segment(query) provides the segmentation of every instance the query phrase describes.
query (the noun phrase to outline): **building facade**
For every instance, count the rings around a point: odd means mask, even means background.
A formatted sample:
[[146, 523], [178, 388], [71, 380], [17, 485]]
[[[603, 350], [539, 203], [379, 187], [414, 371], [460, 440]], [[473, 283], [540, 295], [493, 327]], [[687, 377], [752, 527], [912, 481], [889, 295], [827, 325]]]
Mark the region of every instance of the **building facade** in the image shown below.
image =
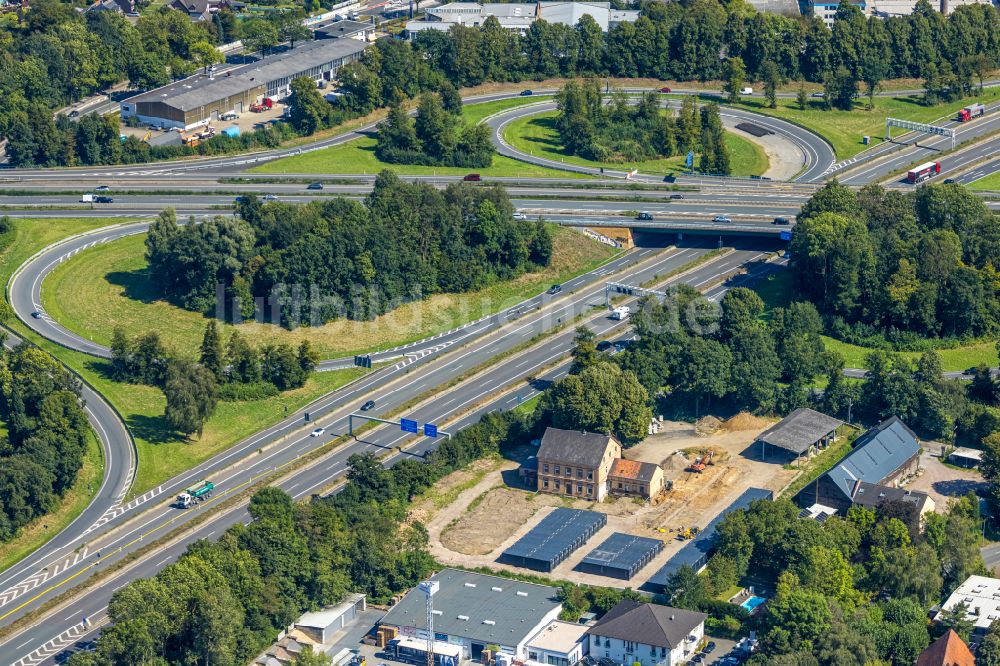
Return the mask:
[[608, 478], [615, 460], [621, 457], [621, 445], [613, 436], [594, 433], [548, 428], [541, 441], [537, 456], [537, 490], [541, 492], [566, 495], [601, 502], [608, 494]]
[[662, 467], [653, 463], [633, 461], [619, 458], [615, 460], [609, 473], [608, 480], [609, 494], [617, 496], [635, 497], [648, 500], [658, 497], [664, 491], [664, 481]]

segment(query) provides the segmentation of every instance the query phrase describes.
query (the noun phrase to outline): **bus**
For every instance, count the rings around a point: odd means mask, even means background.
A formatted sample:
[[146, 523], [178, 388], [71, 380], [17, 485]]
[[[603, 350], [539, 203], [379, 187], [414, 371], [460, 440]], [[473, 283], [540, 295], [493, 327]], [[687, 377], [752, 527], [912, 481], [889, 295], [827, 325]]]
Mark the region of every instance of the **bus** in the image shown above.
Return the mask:
[[935, 161], [922, 164], [907, 172], [907, 178], [908, 182], [916, 184], [928, 179], [939, 174], [941, 170], [940, 163]]
[[[386, 645], [385, 652], [395, 660], [419, 666], [427, 666], [426, 640], [407, 637], [401, 637], [392, 640]], [[462, 650], [460, 646], [434, 640], [434, 660], [435, 666], [458, 666], [462, 657]]]

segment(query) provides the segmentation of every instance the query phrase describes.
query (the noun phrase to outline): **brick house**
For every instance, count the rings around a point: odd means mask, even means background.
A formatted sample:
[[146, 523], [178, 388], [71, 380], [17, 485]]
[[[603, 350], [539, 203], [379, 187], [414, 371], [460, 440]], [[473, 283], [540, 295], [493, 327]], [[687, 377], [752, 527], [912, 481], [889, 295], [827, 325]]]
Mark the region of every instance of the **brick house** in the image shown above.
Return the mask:
[[559, 429], [549, 427], [543, 436], [537, 455], [537, 492], [566, 495], [601, 502], [608, 494], [608, 480], [614, 462], [621, 457], [621, 444], [611, 435]]
[[663, 472], [661, 467], [653, 463], [628, 460], [620, 458], [614, 461], [608, 477], [609, 493], [615, 495], [633, 497], [638, 497], [648, 500], [655, 498], [664, 490]]

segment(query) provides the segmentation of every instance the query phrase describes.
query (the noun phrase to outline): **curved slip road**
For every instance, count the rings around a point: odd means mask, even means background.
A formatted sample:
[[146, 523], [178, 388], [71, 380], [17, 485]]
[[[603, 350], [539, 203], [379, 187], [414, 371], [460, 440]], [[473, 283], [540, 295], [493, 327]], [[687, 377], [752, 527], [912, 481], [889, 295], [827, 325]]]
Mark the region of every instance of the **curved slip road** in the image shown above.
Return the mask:
[[[835, 158], [832, 146], [820, 136], [799, 126], [786, 121], [740, 109], [722, 106], [719, 114], [730, 123], [745, 122], [755, 124], [783, 137], [799, 151], [804, 169], [794, 182], [813, 182], [821, 179], [826, 171], [834, 164]], [[572, 164], [528, 154], [513, 147], [504, 138], [505, 128], [513, 121], [554, 110], [557, 106], [553, 100], [514, 108], [490, 116], [484, 121], [491, 129], [492, 140], [498, 153], [512, 158], [546, 167], [594, 175], [614, 176], [624, 178], [628, 172]], [[662, 177], [639, 174], [633, 179], [646, 182], [662, 182]], [[678, 107], [678, 102], [672, 100], [665, 102], [668, 107]]]

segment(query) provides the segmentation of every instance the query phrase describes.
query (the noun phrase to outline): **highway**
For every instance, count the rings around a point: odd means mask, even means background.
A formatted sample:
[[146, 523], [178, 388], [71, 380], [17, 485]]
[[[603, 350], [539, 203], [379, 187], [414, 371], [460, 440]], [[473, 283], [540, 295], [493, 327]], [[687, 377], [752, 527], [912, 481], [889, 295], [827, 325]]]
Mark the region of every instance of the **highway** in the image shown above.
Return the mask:
[[[554, 306], [522, 316], [500, 333], [483, 339], [473, 346], [441, 355], [421, 373], [406, 373], [399, 368], [383, 369], [365, 378], [396, 376], [396, 384], [388, 384], [377, 396], [376, 416], [393, 410], [435, 386], [441, 386], [486, 361], [532, 339], [541, 331], [580, 315], [601, 336], [626, 325], [608, 318], [603, 305], [603, 287], [597, 284], [555, 302]], [[242, 508], [230, 512], [214, 512], [212, 520], [178, 542], [143, 558], [125, 573], [73, 599], [70, 606], [59, 607], [27, 629], [7, 638], [0, 646], [0, 662], [22, 665], [44, 663], [68, 645], [75, 643], [99, 625], [111, 593], [129, 580], [150, 576], [178, 556], [193, 539], [214, 537], [231, 524], [248, 519]], [[473, 375], [446, 392], [405, 412], [406, 417], [440, 424], [443, 430], [456, 430], [484, 410], [493, 409], [530, 396], [545, 384], [537, 380], [499, 403], [489, 400], [494, 394], [558, 360], [569, 350], [574, 332], [571, 325], [559, 332], [534, 344], [487, 371]], [[385, 453], [413, 436], [383, 426], [366, 434], [363, 440], [338, 447], [332, 454], [292, 476], [281, 486], [298, 498], [308, 497], [344, 473], [347, 456], [367, 449]], [[130, 551], [141, 544], [137, 535], [146, 534], [147, 540], [165, 532], [167, 527], [151, 533], [162, 521], [171, 521], [170, 530], [201, 511], [211, 510], [211, 505], [185, 511], [160, 504], [103, 542], [87, 544], [91, 554], [99, 547], [102, 555], [90, 558], [104, 567], [124, 555], [113, 549], [131, 541]], [[320, 441], [302, 430], [275, 447], [265, 448], [264, 453], [230, 472], [217, 473], [217, 502], [227, 489], [238, 488], [252, 475], [264, 473], [316, 447]], [[767, 251], [747, 245], [700, 266], [675, 280], [705, 289], [748, 262], [761, 259]], [[345, 432], [347, 414], [357, 408], [359, 399], [373, 394], [360, 382], [332, 397], [317, 422], [328, 429], [324, 437]], [[632, 283], [643, 282], [708, 252], [708, 248], [696, 246], [673, 248], [627, 280]], [[62, 576], [80, 575], [78, 565], [44, 582], [48, 586], [58, 585]], [[463, 421], [451, 422], [447, 419], [475, 407], [479, 407]], [[17, 611], [19, 615], [47, 598], [44, 593]], [[434, 443], [422, 440], [413, 453], [419, 454]], [[13, 602], [0, 606], [0, 613], [9, 612]], [[84, 616], [92, 623], [90, 628], [83, 626]], [[6, 624], [14, 615], [2, 619]]]

